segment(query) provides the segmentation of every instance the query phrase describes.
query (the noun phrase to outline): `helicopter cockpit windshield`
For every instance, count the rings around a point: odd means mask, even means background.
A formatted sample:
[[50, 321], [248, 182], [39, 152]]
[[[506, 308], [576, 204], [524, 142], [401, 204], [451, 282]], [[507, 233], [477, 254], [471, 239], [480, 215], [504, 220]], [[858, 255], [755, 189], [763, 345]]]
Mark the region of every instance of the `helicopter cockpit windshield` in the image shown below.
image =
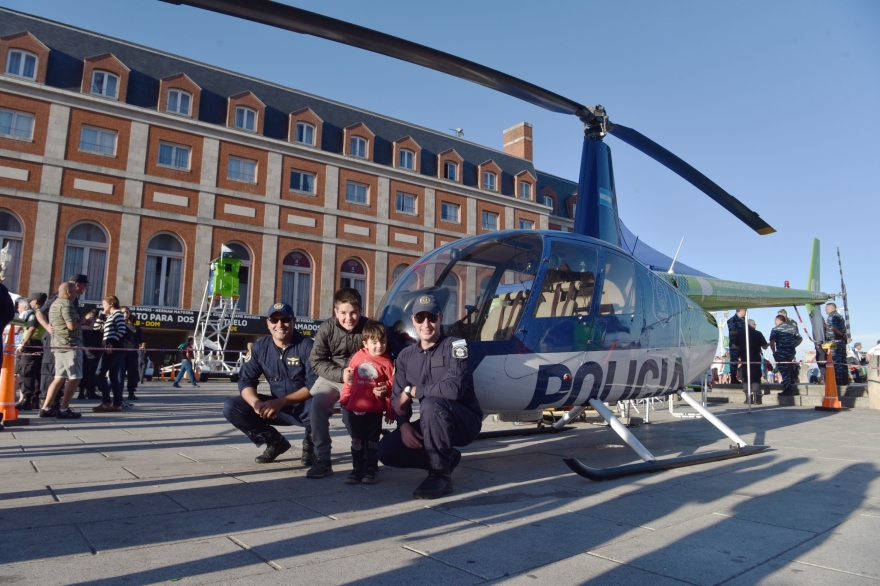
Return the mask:
[[381, 319], [390, 330], [393, 346], [401, 347], [414, 342], [417, 338], [410, 316], [413, 303], [419, 296], [427, 293], [433, 295], [444, 309], [442, 323], [447, 333], [471, 341], [497, 341], [511, 339], [521, 318], [542, 258], [543, 240], [539, 233], [517, 232], [512, 234], [494, 233], [468, 240], [465, 246], [457, 242], [449, 244], [424, 257], [404, 272], [392, 286], [380, 304], [384, 309]]

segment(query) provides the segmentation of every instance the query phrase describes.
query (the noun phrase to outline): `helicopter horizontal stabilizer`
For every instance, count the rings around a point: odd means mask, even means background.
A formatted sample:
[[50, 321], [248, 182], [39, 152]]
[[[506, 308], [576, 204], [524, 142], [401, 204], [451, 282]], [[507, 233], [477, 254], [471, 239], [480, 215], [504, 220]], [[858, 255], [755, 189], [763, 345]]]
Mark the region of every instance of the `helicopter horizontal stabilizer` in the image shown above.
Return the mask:
[[576, 458], [565, 458], [564, 461], [572, 471], [579, 475], [594, 481], [608, 480], [633, 475], [649, 473], [700, 464], [751, 455], [762, 452], [771, 446], [759, 445], [755, 446], [737, 447], [727, 450], [709, 452], [678, 457], [626, 465], [603, 469], [596, 469], [588, 467]]
[[833, 296], [823, 292], [738, 282], [704, 277], [681, 275], [655, 271], [656, 274], [681, 291], [703, 309], [710, 312], [715, 311], [739, 309], [769, 308], [823, 303]]

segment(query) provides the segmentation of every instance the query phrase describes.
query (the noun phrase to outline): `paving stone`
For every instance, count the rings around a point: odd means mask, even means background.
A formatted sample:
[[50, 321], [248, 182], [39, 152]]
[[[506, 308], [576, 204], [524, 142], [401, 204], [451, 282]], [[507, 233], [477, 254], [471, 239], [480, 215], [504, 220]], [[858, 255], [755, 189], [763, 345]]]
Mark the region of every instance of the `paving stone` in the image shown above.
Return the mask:
[[488, 584], [510, 586], [534, 586], [538, 584], [552, 584], [560, 586], [591, 584], [598, 584], [612, 586], [675, 586], [685, 584], [684, 582], [629, 566], [620, 564], [589, 554], [578, 554], [559, 561], [545, 564], [526, 570], [513, 577], [506, 577], [491, 581]]
[[65, 556], [78, 555], [91, 555], [90, 549], [85, 540], [74, 525], [61, 525], [59, 526], [41, 528], [38, 532], [30, 528], [16, 530], [7, 528], [0, 532], [0, 584], [4, 573], [1, 567], [7, 564], [36, 561], [46, 561]]
[[847, 572], [859, 576], [880, 580], [880, 558], [876, 554], [877, 537], [880, 532], [880, 516], [862, 514], [850, 517], [831, 531], [817, 536], [801, 546], [783, 554], [782, 558]]
[[726, 583], [725, 586], [750, 586], [754, 585], [767, 586], [827, 586], [828, 584], [877, 585], [877, 581], [850, 573], [784, 560], [772, 560], [741, 575]]

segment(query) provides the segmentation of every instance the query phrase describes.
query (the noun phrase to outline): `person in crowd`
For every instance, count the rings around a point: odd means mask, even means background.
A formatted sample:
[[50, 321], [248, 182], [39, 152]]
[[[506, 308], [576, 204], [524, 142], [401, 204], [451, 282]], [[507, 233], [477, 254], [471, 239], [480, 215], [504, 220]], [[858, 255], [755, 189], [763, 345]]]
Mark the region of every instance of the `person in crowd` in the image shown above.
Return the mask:
[[878, 340], [876, 345], [868, 350], [866, 354], [868, 356], [876, 356], [880, 355], [880, 340]]
[[796, 321], [788, 317], [787, 310], [783, 309], [779, 309], [776, 315], [781, 315], [785, 322], [797, 329], [798, 325]]
[[7, 326], [15, 316], [15, 308], [8, 290], [5, 285], [2, 284], [2, 279], [0, 279], [0, 333], [4, 332]]
[[40, 409], [40, 371], [42, 360], [42, 344], [41, 340], [43, 329], [36, 317], [36, 313], [48, 297], [45, 293], [36, 293], [31, 295], [28, 309], [22, 317], [25, 324], [23, 328], [24, 332], [20, 343], [16, 348], [20, 390], [21, 396], [15, 407], [20, 410]]
[[[748, 341], [746, 337], [746, 330], [739, 331], [736, 338], [731, 343], [731, 352], [734, 348], [738, 349], [740, 361], [745, 362], [746, 356], [750, 359], [748, 365], [742, 364], [740, 373], [745, 396], [745, 404], [749, 403], [751, 393], [755, 404], [762, 405], [762, 391], [760, 383], [762, 376], [763, 365], [762, 350], [767, 349], [769, 344], [763, 334], [756, 329], [756, 321], [748, 319]], [[751, 389], [748, 384], [749, 378], [746, 368], [748, 368], [751, 376]], [[746, 348], [748, 343], [748, 355]]]
[[[267, 309], [267, 327], [271, 335], [261, 339], [254, 344], [252, 357], [242, 367], [238, 384], [240, 395], [226, 399], [223, 410], [224, 416], [228, 422], [244, 433], [257, 447], [266, 446], [265, 451], [254, 459], [261, 464], [273, 462], [290, 448], [290, 442], [274, 427], [295, 425], [308, 428], [311, 399], [310, 390], [317, 378], [310, 365], [309, 357], [313, 344], [312, 340], [301, 335], [295, 329], [296, 320], [291, 305], [279, 301]], [[267, 380], [270, 395], [257, 392], [261, 375]]]
[[137, 353], [138, 363], [138, 382], [143, 383], [145, 378], [145, 374], [149, 363], [149, 359], [145, 342], [140, 342]]
[[799, 374], [799, 366], [795, 363], [796, 349], [803, 341], [796, 326], [782, 314], [778, 314], [775, 318], [775, 326], [771, 331], [769, 338], [769, 344], [773, 357], [782, 380], [783, 389], [780, 395], [791, 396], [799, 394], [797, 385]]
[[[43, 352], [41, 367], [41, 381], [40, 385], [41, 393], [46, 396], [49, 384], [53, 381], [55, 372], [54, 355], [52, 351], [52, 341], [53, 329], [49, 321], [49, 313], [52, 305], [57, 297], [57, 293], [53, 293], [40, 308], [40, 310], [35, 314], [40, 324], [45, 330], [42, 338]], [[82, 305], [79, 300], [84, 294], [89, 283], [86, 274], [73, 274], [68, 280], [73, 286], [71, 302], [81, 315], [83, 311]]]
[[835, 345], [831, 352], [831, 360], [833, 361], [836, 381], [838, 386], [849, 384], [849, 375], [846, 357], [846, 350], [847, 334], [845, 321], [843, 317], [837, 310], [837, 304], [830, 302], [825, 305], [825, 309], [827, 317], [826, 322], [826, 342], [831, 342]]
[[102, 395], [102, 404], [93, 407], [93, 411], [98, 413], [119, 412], [123, 410], [123, 396], [125, 368], [125, 353], [121, 348], [122, 340], [127, 332], [124, 316], [121, 311], [118, 298], [114, 295], [106, 295], [102, 301], [102, 312], [98, 314], [95, 326], [103, 332], [103, 345], [104, 349], [97, 377], [97, 383]]
[[[309, 442], [314, 441], [314, 461], [306, 476], [313, 479], [322, 478], [333, 473], [331, 462], [331, 439], [329, 429], [329, 420], [340, 397], [343, 382], [343, 374], [353, 355], [361, 349], [363, 328], [369, 319], [361, 315], [362, 303], [360, 294], [354, 288], [343, 288], [334, 293], [334, 316], [321, 324], [316, 333], [310, 359], [311, 367], [319, 377], [311, 390], [312, 400], [310, 418], [311, 428], [305, 439]], [[305, 450], [309, 449], [304, 441], [303, 461], [311, 461], [312, 455]], [[347, 413], [343, 408], [343, 422], [348, 430]]]
[[729, 333], [729, 339], [731, 343], [729, 352], [730, 356], [730, 384], [738, 384], [739, 380], [737, 378], [741, 359], [740, 352], [733, 345], [733, 341], [739, 333], [745, 331], [745, 318], [746, 309], [737, 309], [732, 317], [730, 317], [727, 322]]
[[352, 441], [351, 448], [353, 470], [346, 480], [346, 484], [376, 484], [378, 477], [378, 446], [384, 413], [386, 421], [390, 424], [395, 420], [388, 388], [393, 382], [394, 364], [387, 352], [388, 332], [382, 322], [368, 321], [363, 328], [362, 337], [363, 348], [354, 355], [344, 373], [344, 383], [341, 391], [340, 404], [347, 411], [349, 432]]
[[79, 389], [78, 400], [92, 400], [101, 399], [97, 392], [97, 373], [103, 352], [99, 349], [103, 346], [103, 332], [94, 328], [98, 313], [97, 309], [87, 311], [81, 328], [83, 337], [83, 377]]
[[141, 328], [135, 324], [135, 317], [126, 307], [121, 309], [124, 317], [127, 331], [121, 343], [124, 350], [125, 370], [125, 375], [127, 382], [128, 395], [126, 400], [133, 401], [139, 400], [135, 394], [140, 378], [138, 363], [138, 349], [143, 341], [143, 336]]
[[[379, 443], [379, 459], [385, 466], [426, 469], [429, 474], [413, 493], [415, 499], [434, 499], [453, 492], [451, 475], [461, 458], [461, 452], [455, 448], [469, 445], [480, 431], [483, 415], [475, 394], [473, 377], [468, 367], [468, 348], [464, 340], [447, 336], [443, 333], [441, 307], [433, 295], [421, 295], [413, 305], [411, 320], [419, 338], [418, 342], [402, 350], [397, 358], [392, 397], [398, 426], [396, 430], [384, 437]], [[418, 400], [420, 419], [411, 422], [413, 403]]]
[[[64, 419], [73, 419], [81, 417], [81, 413], [76, 412], [68, 407], [82, 377], [82, 351], [79, 349], [82, 345], [81, 319], [76, 306], [72, 300], [75, 286], [69, 282], [61, 283], [49, 313], [49, 323], [53, 329], [53, 347], [55, 373], [54, 378], [48, 389], [44, 403], [39, 413], [39, 417], [54, 417]], [[65, 386], [59, 409], [53, 407], [55, 396], [62, 386]]]
[[188, 374], [192, 387], [198, 387], [193, 367], [194, 353], [194, 337], [189, 337], [184, 345], [182, 345], [182, 351], [183, 355], [179, 371], [172, 386], [176, 388], [180, 388], [179, 382], [183, 379], [184, 374]]

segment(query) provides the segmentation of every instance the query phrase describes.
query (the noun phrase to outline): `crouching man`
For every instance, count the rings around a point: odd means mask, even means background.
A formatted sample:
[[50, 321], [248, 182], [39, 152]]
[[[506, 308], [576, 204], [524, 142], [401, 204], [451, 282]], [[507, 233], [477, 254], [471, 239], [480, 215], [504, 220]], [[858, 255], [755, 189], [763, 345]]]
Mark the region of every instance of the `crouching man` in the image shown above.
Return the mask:
[[[393, 388], [393, 402], [399, 427], [379, 442], [379, 459], [386, 466], [405, 468], [420, 468], [428, 471], [428, 476], [413, 493], [415, 499], [434, 499], [453, 492], [451, 473], [461, 460], [461, 452], [455, 448], [469, 445], [480, 431], [483, 416], [474, 391], [473, 377], [468, 368], [467, 346], [464, 340], [445, 336], [442, 331], [442, 315], [439, 304], [432, 295], [423, 295], [414, 303], [411, 319], [419, 337], [419, 342], [404, 349], [397, 357]], [[419, 420], [410, 423], [413, 401], [419, 401]]]
[[[271, 462], [290, 448], [290, 442], [273, 426], [285, 426], [296, 425], [305, 427], [308, 434], [311, 397], [310, 390], [316, 379], [309, 362], [313, 341], [294, 331], [295, 319], [291, 306], [286, 303], [275, 303], [268, 310], [267, 325], [271, 335], [256, 342], [253, 346], [251, 357], [240, 370], [239, 386], [240, 396], [227, 398], [224, 405], [224, 416], [234, 426], [243, 432], [258, 446], [266, 445], [265, 451], [254, 460], [260, 464]], [[265, 376], [271, 395], [257, 394], [260, 375]]]

